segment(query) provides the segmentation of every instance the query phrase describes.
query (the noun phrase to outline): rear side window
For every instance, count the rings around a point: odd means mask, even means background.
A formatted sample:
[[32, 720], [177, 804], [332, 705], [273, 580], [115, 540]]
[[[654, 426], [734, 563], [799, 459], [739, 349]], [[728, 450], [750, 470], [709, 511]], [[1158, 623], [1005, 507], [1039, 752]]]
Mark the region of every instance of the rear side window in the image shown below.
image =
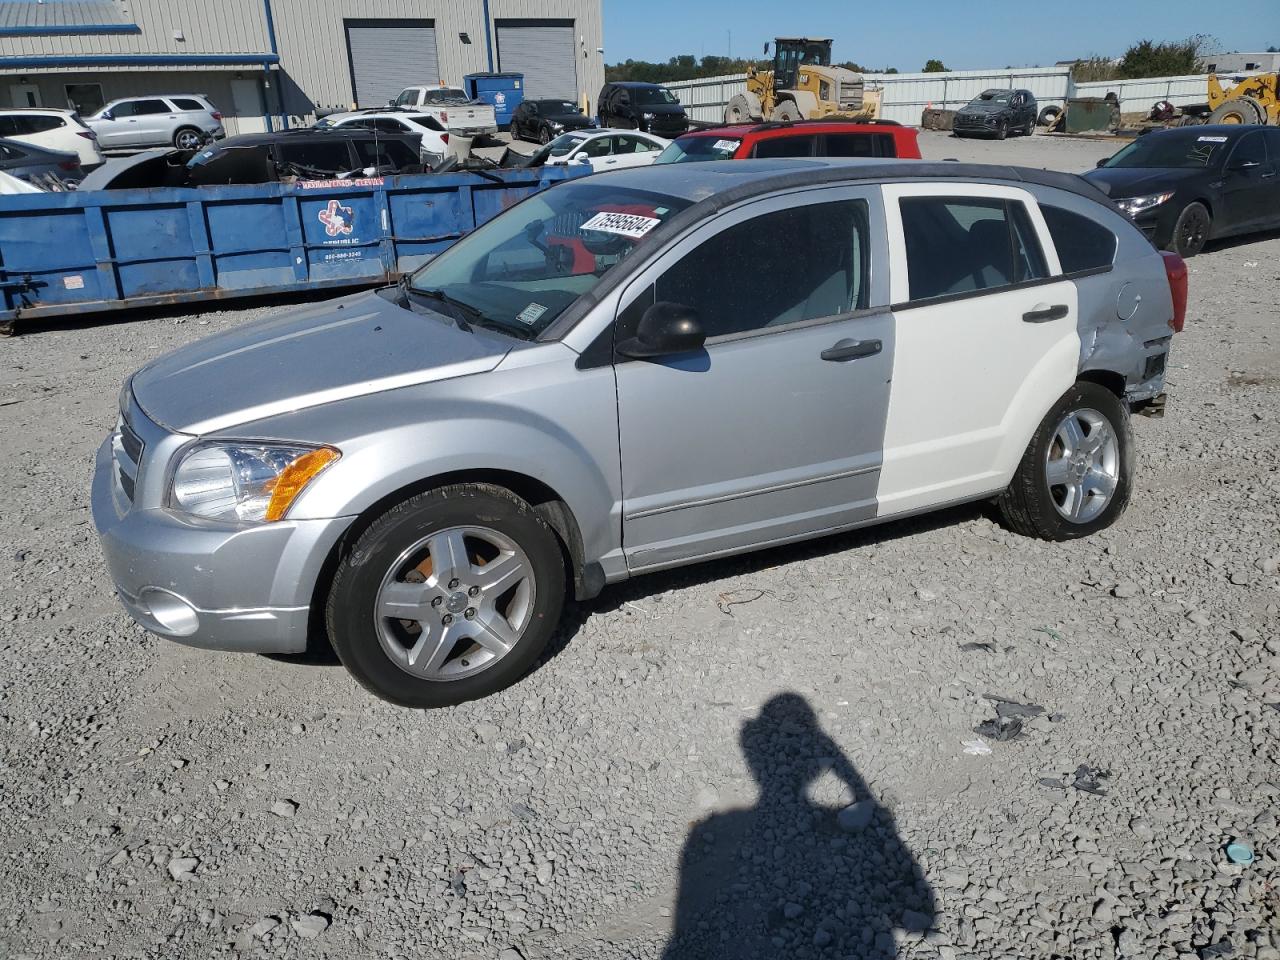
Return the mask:
[[844, 134], [829, 134], [824, 137], [824, 149], [826, 157], [894, 157], [896, 153], [892, 136], [884, 134], [848, 133]]
[[1040, 209], [1045, 219], [1061, 264], [1062, 271], [1066, 274], [1111, 267], [1117, 247], [1117, 239], [1110, 230], [1087, 217], [1056, 206], [1041, 204]]
[[[867, 306], [868, 221], [866, 203], [856, 200], [804, 205], [768, 213], [729, 227], [701, 244], [663, 274], [656, 284], [656, 299], [684, 304], [697, 310], [708, 338], [722, 336], [837, 315]], [[770, 269], [781, 249], [787, 252], [789, 267], [784, 271]]]
[[113, 115], [119, 117], [137, 116], [163, 114], [171, 112], [170, 108], [164, 100], [158, 99], [144, 99], [140, 100], [123, 102], [111, 108]]
[[786, 136], [764, 139], [757, 143], [752, 154], [757, 158], [788, 158], [812, 156], [815, 138], [811, 136], [805, 137]]
[[54, 115], [19, 115], [0, 116], [0, 136], [25, 136], [57, 129], [66, 125], [66, 121], [62, 117]]
[[346, 139], [325, 142], [287, 143], [279, 146], [279, 154], [282, 164], [295, 165], [309, 171], [328, 172], [345, 172], [352, 169], [352, 163]]
[[176, 98], [172, 101], [178, 110], [187, 111], [204, 111], [209, 109], [196, 100], [188, 98]]
[[417, 152], [401, 140], [358, 140], [354, 142], [362, 166], [391, 166], [398, 169], [418, 163], [420, 158]]
[[996, 289], [1047, 276], [1046, 264], [1024, 205], [1016, 201], [967, 197], [911, 197], [900, 200], [909, 279], [909, 294], [912, 301]]
[[432, 116], [425, 114], [410, 115], [408, 119], [422, 126], [435, 131], [443, 131], [444, 127]]

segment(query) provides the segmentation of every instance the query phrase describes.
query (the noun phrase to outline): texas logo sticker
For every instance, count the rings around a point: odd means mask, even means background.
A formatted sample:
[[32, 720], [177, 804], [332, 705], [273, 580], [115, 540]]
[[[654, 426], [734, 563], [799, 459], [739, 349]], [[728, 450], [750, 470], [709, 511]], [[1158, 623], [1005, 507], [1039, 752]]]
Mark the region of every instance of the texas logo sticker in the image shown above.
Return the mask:
[[351, 234], [353, 230], [353, 220], [354, 212], [351, 207], [343, 206], [338, 199], [333, 199], [328, 202], [327, 207], [321, 210], [318, 215], [320, 222], [325, 225], [327, 235], [331, 237]]

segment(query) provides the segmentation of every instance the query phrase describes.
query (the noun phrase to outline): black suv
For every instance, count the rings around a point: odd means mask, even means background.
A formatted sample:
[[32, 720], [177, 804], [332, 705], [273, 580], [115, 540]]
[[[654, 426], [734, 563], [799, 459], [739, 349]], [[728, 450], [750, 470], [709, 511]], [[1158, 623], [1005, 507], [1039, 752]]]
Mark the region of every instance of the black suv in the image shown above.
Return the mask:
[[957, 112], [954, 117], [953, 129], [956, 136], [985, 135], [1003, 140], [1011, 133], [1033, 134], [1038, 117], [1038, 106], [1035, 97], [1028, 89], [987, 89]]
[[623, 129], [636, 129], [667, 138], [678, 136], [688, 130], [689, 122], [683, 107], [670, 91], [658, 84], [639, 82], [612, 82], [602, 88], [597, 103], [597, 116], [601, 126]]
[[594, 122], [582, 112], [574, 102], [560, 99], [524, 100], [513, 113], [509, 129], [512, 140], [532, 139], [544, 144], [567, 131], [594, 127]]

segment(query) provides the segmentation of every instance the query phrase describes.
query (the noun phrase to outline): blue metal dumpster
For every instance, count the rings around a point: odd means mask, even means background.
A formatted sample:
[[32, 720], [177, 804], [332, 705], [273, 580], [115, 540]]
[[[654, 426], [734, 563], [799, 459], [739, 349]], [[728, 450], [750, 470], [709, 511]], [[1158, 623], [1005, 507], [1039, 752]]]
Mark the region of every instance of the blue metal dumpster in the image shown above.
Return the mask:
[[0, 197], [0, 288], [5, 296], [0, 324], [8, 328], [13, 321], [158, 305], [389, 282], [418, 267], [460, 237], [520, 200], [583, 172], [563, 166], [464, 173], [241, 186], [31, 194]]
[[468, 95], [474, 99], [479, 99], [493, 106], [498, 126], [506, 129], [515, 110], [523, 100], [524, 76], [520, 73], [511, 73], [475, 73], [464, 75], [463, 80], [464, 88]]

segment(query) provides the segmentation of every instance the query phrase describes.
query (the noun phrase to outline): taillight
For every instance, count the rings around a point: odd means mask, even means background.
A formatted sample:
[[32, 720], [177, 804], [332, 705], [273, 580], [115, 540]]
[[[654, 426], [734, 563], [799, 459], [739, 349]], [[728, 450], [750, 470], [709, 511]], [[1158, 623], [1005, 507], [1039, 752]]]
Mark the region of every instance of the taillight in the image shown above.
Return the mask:
[[1161, 251], [1173, 303], [1173, 314], [1169, 321], [1169, 325], [1174, 332], [1182, 332], [1184, 327], [1188, 297], [1188, 270], [1185, 262], [1178, 254], [1167, 251]]
[[223, 120], [223, 116], [220, 112], [214, 111], [210, 114], [214, 120], [221, 122]]
[[96, 141], [97, 137], [96, 133], [90, 130], [85, 131], [76, 131], [77, 135], [87, 139]]
[[79, 169], [80, 165], [78, 160], [65, 160], [58, 164], [59, 168], [66, 171], [73, 171]]
[[440, 137], [443, 143], [447, 144], [449, 141], [449, 135], [446, 133], [440, 135]]

